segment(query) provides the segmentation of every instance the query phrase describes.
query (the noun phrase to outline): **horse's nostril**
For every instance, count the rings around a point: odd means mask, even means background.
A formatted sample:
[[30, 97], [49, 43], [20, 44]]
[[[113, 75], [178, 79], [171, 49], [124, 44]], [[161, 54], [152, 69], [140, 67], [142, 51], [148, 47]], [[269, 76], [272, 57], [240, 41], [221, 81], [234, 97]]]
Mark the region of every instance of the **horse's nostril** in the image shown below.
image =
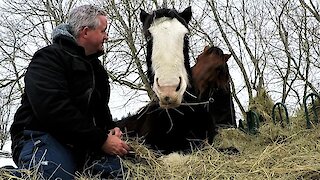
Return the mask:
[[181, 77], [179, 77], [179, 83], [176, 89], [176, 91], [179, 91], [181, 87]]
[[160, 78], [156, 78], [156, 82], [158, 87], [160, 87], [158, 80]]
[[166, 102], [169, 102], [170, 98], [169, 96], [165, 96], [164, 99]]

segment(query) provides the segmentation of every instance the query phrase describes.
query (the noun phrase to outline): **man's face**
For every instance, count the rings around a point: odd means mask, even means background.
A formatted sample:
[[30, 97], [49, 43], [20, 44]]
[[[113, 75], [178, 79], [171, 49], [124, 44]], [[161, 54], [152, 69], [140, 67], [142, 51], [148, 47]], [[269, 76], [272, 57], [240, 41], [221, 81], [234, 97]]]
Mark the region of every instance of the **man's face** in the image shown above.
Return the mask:
[[97, 18], [99, 19], [99, 23], [100, 22], [98, 27], [94, 29], [90, 29], [87, 33], [88, 37], [87, 40], [88, 45], [92, 52], [95, 53], [100, 51], [104, 51], [104, 44], [107, 39], [108, 39], [108, 35], [106, 31], [107, 27], [107, 17], [105, 16], [99, 15]]

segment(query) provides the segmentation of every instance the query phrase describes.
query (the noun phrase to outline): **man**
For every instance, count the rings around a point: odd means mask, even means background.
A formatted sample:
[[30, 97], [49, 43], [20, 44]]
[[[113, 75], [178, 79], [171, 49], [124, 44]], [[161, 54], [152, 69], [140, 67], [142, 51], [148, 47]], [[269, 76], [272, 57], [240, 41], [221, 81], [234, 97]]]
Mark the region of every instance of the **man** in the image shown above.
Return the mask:
[[66, 24], [59, 25], [52, 33], [54, 43], [41, 49], [35, 53], [28, 67], [25, 77], [25, 92], [22, 98], [21, 107], [17, 110], [11, 130], [13, 159], [19, 168], [38, 170], [46, 178], [73, 179], [76, 171], [80, 171], [84, 169], [89, 169], [91, 174], [98, 173], [104, 176], [117, 176], [121, 169], [119, 156], [127, 154], [129, 147], [121, 138], [122, 133], [119, 128], [115, 127], [108, 105], [110, 94], [110, 88], [107, 73], [97, 58], [103, 54], [104, 48], [103, 44], [108, 38], [106, 31], [107, 27], [107, 19], [105, 11], [91, 5], [83, 5], [72, 10]]

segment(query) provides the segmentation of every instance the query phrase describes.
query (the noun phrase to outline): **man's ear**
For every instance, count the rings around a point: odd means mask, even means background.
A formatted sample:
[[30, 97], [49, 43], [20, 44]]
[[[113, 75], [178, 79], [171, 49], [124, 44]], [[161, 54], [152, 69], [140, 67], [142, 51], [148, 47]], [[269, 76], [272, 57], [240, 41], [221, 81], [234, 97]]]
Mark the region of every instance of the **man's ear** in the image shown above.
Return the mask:
[[79, 36], [84, 37], [88, 34], [88, 32], [89, 28], [87, 26], [85, 27], [80, 31]]

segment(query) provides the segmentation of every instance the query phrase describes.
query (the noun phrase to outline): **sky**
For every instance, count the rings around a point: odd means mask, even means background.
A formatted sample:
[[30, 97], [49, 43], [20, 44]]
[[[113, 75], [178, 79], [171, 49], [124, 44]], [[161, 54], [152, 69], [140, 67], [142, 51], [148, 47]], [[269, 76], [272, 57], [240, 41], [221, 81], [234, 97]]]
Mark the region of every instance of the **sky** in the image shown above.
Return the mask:
[[[11, 165], [16, 167], [15, 163], [13, 162], [12, 158], [1, 158], [0, 156], [0, 167], [6, 166], [7, 165]], [[3, 151], [6, 152], [11, 152], [11, 141], [7, 141], [5, 144]]]
[[[144, 106], [146, 105], [149, 100], [148, 95], [147, 97], [146, 93], [141, 92], [137, 92], [133, 90], [126, 87], [113, 84], [109, 84], [111, 85], [111, 93], [110, 97], [109, 106], [111, 113], [114, 119], [116, 119], [114, 118], [120, 119], [127, 116], [129, 112], [130, 113], [134, 113]], [[137, 98], [132, 99], [134, 98], [133, 97], [139, 97]]]

